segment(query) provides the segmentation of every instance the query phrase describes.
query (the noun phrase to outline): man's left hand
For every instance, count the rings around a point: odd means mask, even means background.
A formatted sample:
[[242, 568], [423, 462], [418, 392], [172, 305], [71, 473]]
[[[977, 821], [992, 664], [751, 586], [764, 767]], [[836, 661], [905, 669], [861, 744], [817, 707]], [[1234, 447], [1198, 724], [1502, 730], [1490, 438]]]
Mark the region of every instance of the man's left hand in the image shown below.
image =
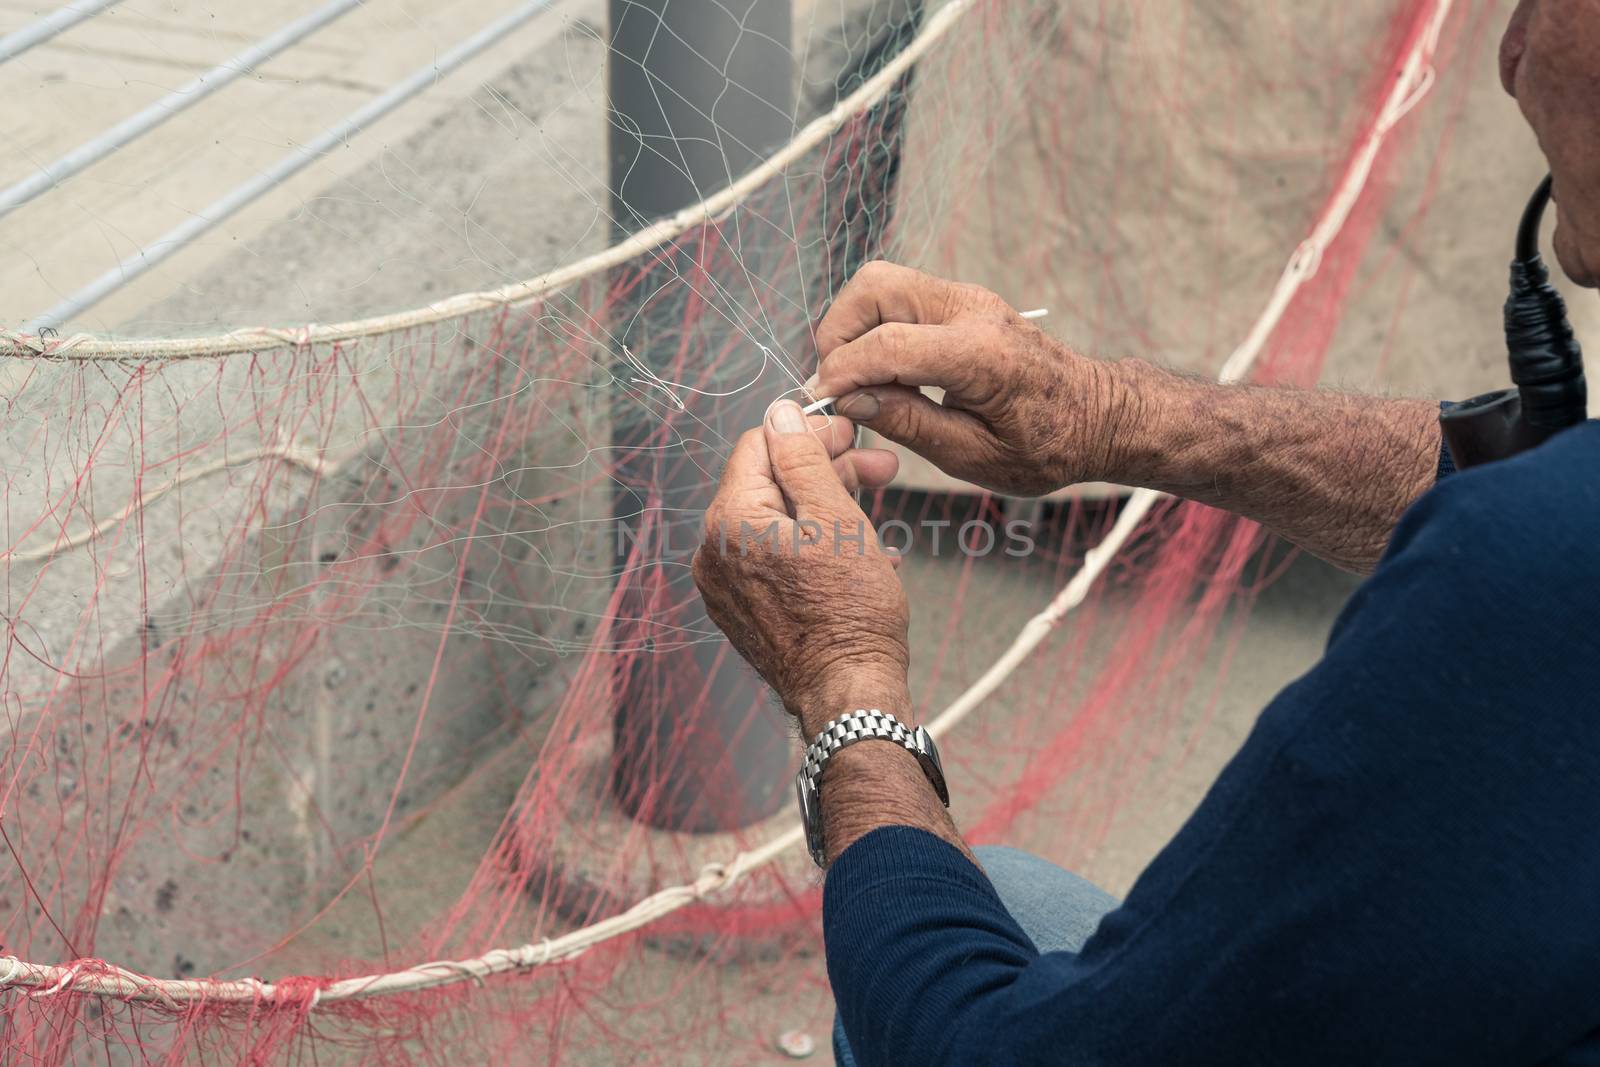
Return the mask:
[[705, 516], [705, 540], [693, 559], [694, 576], [712, 620], [781, 697], [787, 709], [809, 730], [851, 706], [887, 701], [907, 690], [909, 607], [890, 553], [885, 551], [852, 494], [856, 488], [887, 485], [898, 468], [892, 452], [851, 448], [854, 427], [841, 417], [807, 418], [796, 403], [785, 400], [773, 405], [763, 428], [743, 434], [728, 462], [718, 492]]

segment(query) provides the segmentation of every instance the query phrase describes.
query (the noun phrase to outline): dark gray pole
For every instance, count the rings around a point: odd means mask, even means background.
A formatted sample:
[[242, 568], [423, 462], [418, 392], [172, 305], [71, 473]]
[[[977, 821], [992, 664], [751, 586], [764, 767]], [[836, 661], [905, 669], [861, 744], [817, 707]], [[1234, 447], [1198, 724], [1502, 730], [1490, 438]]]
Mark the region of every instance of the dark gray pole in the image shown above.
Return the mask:
[[[609, 0], [610, 206], [618, 238], [698, 200], [752, 168], [793, 132], [793, 82], [790, 0]], [[788, 792], [790, 749], [786, 721], [754, 674], [720, 638], [623, 656], [614, 724], [613, 793], [626, 811], [641, 820], [667, 829], [706, 832], [736, 829], [776, 812]], [[704, 623], [682, 549], [693, 543], [728, 441], [759, 423], [776, 390], [752, 389], [723, 399], [683, 395], [688, 411], [654, 410], [635, 395], [623, 395], [613, 409], [616, 474], [615, 517], [634, 531], [653, 517], [665, 517], [673, 558], [663, 566], [647, 553], [624, 576], [623, 626], [650, 642], [682, 639], [678, 627]], [[719, 240], [738, 243], [740, 270], [717, 276], [728, 255], [693, 246], [661, 251], [612, 278], [622, 295], [614, 304], [611, 326], [615, 340], [666, 380], [683, 381], [728, 358], [747, 371], [758, 365], [753, 345], [720, 315], [696, 313], [716, 292], [751, 293], [747, 269], [759, 275], [764, 258], [794, 274], [794, 261], [764, 255], [761, 243], [791, 242], [743, 207], [737, 228], [725, 225]], [[762, 285], [785, 285], [781, 279], [762, 277]], [[710, 278], [692, 279], [709, 265]]]

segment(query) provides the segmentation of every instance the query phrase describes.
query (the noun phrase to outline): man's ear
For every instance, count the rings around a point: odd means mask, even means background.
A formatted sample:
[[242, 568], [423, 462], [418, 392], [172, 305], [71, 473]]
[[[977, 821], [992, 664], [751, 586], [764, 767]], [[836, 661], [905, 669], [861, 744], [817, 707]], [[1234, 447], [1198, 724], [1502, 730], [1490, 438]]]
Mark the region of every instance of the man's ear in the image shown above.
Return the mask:
[[1499, 69], [1502, 86], [1506, 92], [1514, 98], [1516, 94], [1515, 82], [1517, 72], [1526, 49], [1528, 26], [1537, 0], [1520, 0], [1510, 19], [1502, 38], [1499, 54]]

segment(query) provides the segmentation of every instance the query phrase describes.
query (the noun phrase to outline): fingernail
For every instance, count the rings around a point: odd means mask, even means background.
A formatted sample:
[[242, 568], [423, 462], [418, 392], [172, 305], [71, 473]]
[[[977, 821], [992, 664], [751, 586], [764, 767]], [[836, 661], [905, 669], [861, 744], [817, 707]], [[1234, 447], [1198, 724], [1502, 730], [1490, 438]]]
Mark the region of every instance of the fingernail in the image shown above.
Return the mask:
[[838, 403], [836, 409], [840, 415], [860, 421], [868, 421], [879, 415], [880, 405], [877, 397], [869, 392], [857, 392], [845, 398]]
[[807, 420], [800, 406], [792, 400], [783, 399], [776, 402], [769, 407], [767, 414], [767, 421], [775, 432], [782, 434], [804, 433], [808, 430]]
[[814, 373], [804, 382], [802, 387], [805, 392], [814, 398], [818, 396], [816, 391], [819, 385], [819, 374]]

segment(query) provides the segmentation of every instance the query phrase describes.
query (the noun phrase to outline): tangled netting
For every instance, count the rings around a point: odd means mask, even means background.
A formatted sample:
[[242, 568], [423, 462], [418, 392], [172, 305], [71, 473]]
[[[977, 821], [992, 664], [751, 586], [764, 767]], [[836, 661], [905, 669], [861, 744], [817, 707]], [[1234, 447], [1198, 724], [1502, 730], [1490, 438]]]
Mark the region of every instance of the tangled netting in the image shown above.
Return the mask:
[[[621, 245], [536, 278], [374, 319], [269, 331], [236, 321], [214, 338], [108, 339], [62, 330], [3, 334], [5, 642], [0, 767], [0, 1062], [197, 1063], [759, 1062], [781, 1029], [824, 1031], [830, 1008], [819, 952], [819, 888], [781, 795], [733, 798], [759, 817], [714, 835], [664, 831], [658, 813], [689, 795], [709, 797], [781, 718], [709, 625], [684, 576], [702, 505], [738, 430], [814, 369], [813, 324], [856, 266], [879, 255], [988, 284], [1091, 353], [1173, 359], [1212, 375], [1311, 385], [1358, 299], [1361, 350], [1386, 356], [1418, 262], [1397, 250], [1420, 219], [1502, 4], [1443, 0], [1161, 0], [1090, 4], [1040, 0], [881, 4], [858, 26], [859, 62], [768, 164]], [[873, 518], [946, 533], [942, 552], [917, 541], [902, 571], [914, 606], [918, 713], [944, 733], [959, 822], [975, 840], [1022, 840], [1066, 865], [1090, 861], [1136, 801], [1176, 773], [1207, 726], [1251, 602], [1281, 563], [1251, 523], [1144, 493], [1025, 504], [951, 486], [927, 471], [928, 482], [867, 497]], [[970, 519], [1031, 521], [1032, 552], [973, 545]], [[645, 767], [630, 789], [612, 788], [621, 765]]]

